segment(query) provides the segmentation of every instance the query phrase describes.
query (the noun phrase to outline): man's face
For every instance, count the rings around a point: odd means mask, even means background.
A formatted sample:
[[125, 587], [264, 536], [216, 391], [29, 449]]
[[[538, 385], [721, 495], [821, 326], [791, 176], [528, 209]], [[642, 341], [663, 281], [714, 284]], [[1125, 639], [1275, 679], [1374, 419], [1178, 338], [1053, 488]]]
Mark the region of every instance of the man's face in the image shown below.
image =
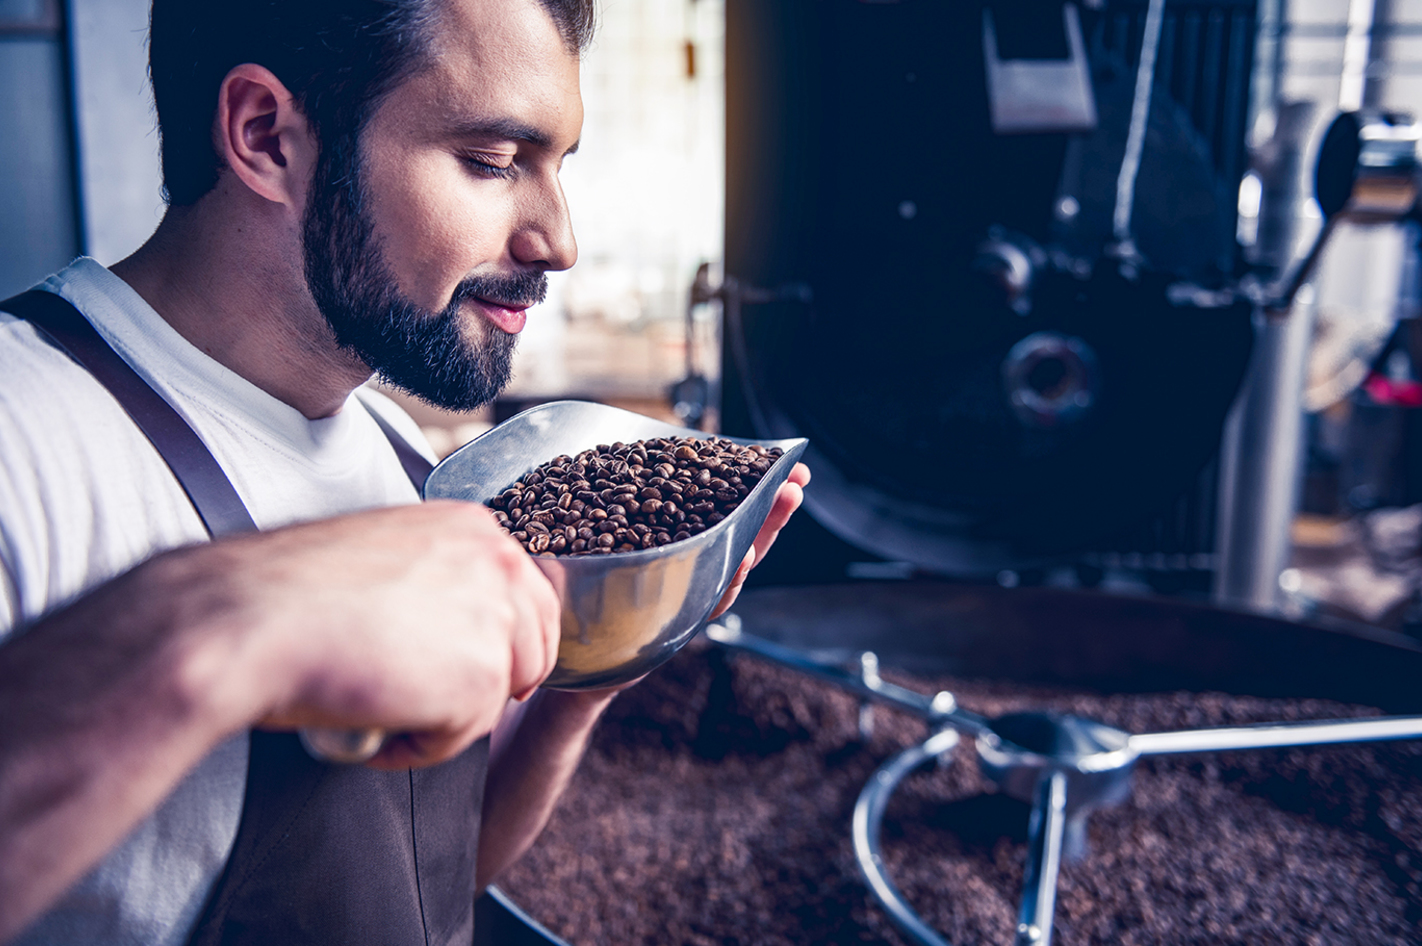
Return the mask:
[[558, 175], [563, 157], [575, 148], [583, 120], [576, 59], [537, 0], [450, 0], [442, 6], [422, 69], [386, 96], [361, 135], [359, 155], [342, 155], [338, 147], [325, 147], [307, 203], [303, 242], [309, 288], [339, 341], [389, 381], [435, 404], [467, 410], [492, 399], [508, 380], [513, 349], [527, 307], [543, 299], [546, 271], [567, 269], [576, 260], [576, 248]]

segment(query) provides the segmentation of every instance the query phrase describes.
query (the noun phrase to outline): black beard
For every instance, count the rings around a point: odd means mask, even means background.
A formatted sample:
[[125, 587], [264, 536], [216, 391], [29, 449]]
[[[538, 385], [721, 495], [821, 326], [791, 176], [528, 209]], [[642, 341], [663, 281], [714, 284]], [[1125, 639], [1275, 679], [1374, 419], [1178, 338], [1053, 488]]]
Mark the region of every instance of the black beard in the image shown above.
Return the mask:
[[[460, 303], [474, 297], [522, 308], [544, 300], [547, 278], [540, 271], [471, 277], [458, 285], [448, 305], [438, 313], [426, 310], [402, 296], [386, 265], [371, 223], [364, 212], [356, 148], [323, 148], [303, 218], [303, 262], [308, 289], [341, 346], [356, 355], [385, 381], [437, 407], [458, 411], [471, 410], [492, 401], [509, 381], [517, 337], [480, 318], [481, 338], [470, 341], [461, 329]], [[351, 160], [328, 158], [328, 151], [353, 155]]]

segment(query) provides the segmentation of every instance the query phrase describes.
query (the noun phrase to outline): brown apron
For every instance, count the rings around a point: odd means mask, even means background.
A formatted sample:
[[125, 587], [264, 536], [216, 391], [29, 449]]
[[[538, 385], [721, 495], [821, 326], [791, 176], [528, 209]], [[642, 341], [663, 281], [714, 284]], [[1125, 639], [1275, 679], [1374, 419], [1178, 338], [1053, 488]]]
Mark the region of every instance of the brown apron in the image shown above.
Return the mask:
[[[307, 755], [295, 734], [253, 731], [242, 815], [232, 853], [188, 943], [194, 946], [283, 946], [287, 944], [363, 944], [427, 946], [472, 942], [476, 855], [488, 752], [487, 737], [447, 763], [426, 769], [392, 772], [320, 762]], [[0, 302], [0, 309], [29, 321], [112, 392], [169, 465], [213, 537], [255, 530], [255, 524], [215, 459], [188, 424], [109, 347], [77, 309], [57, 294], [34, 290]], [[428, 462], [372, 411], [418, 490], [431, 469]]]

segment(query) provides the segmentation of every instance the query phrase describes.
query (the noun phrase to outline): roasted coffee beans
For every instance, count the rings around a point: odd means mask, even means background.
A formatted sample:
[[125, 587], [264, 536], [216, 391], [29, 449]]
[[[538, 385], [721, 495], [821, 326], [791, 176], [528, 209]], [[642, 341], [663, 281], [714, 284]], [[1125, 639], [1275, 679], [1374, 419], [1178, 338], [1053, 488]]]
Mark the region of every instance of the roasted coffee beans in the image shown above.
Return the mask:
[[743, 446], [723, 438], [662, 438], [598, 446], [574, 456], [562, 455], [538, 467], [487, 502], [501, 526], [535, 556], [606, 554], [655, 548], [699, 534], [725, 519], [759, 482], [783, 451], [779, 447]]

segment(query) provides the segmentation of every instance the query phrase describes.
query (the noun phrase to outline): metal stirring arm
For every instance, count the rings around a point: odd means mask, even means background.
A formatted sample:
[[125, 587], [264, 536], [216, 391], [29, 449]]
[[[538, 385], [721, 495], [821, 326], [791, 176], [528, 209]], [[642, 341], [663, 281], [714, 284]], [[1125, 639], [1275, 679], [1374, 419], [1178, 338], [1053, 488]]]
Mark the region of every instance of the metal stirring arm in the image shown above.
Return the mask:
[[[815, 659], [798, 650], [743, 632], [739, 617], [730, 612], [705, 628], [708, 638], [733, 651], [742, 651], [812, 676], [864, 696], [916, 714], [938, 728], [950, 727], [967, 735], [1001, 741], [988, 718], [959, 707], [951, 691], [941, 691], [931, 697], [881, 679], [876, 656], [871, 652], [861, 653], [858, 670]], [[1131, 735], [1129, 739], [1129, 753], [1138, 756], [1422, 738], [1422, 715], [1363, 719], [1272, 723]]]
[[949, 727], [972, 736], [992, 736], [988, 720], [984, 717], [961, 708], [951, 692], [941, 691], [931, 697], [883, 680], [879, 675], [877, 657], [871, 652], [861, 653], [857, 670], [852, 670], [840, 665], [816, 660], [797, 650], [742, 632], [740, 618], [733, 613], [727, 613], [717, 622], [706, 625], [706, 634], [714, 642], [733, 651], [742, 651], [834, 684], [863, 696], [892, 705], [921, 717], [937, 728]]
[[1353, 720], [1331, 720], [1293, 723], [1274, 723], [1131, 735], [1128, 748], [1137, 756], [1362, 742], [1422, 738], [1422, 716], [1400, 716]]
[[925, 742], [907, 748], [889, 760], [876, 771], [858, 797], [852, 819], [852, 839], [856, 862], [872, 893], [889, 914], [899, 929], [920, 946], [952, 946], [914, 911], [888, 876], [883, 865], [880, 837], [881, 828], [888, 802], [899, 782], [925, 763], [946, 753], [959, 742], [959, 734], [951, 728], [932, 734]]
[[1062, 859], [1066, 824], [1067, 775], [1058, 769], [1039, 781], [1029, 826], [1028, 852], [1024, 870], [1024, 889], [1013, 946], [1051, 946], [1056, 887]]
[[[959, 707], [950, 691], [941, 691], [931, 697], [881, 679], [875, 654], [861, 653], [857, 671], [814, 659], [799, 651], [743, 632], [739, 618], [732, 613], [707, 626], [707, 636], [723, 647], [750, 654], [840, 686], [862, 696], [893, 705], [923, 718], [937, 729], [928, 739], [899, 753], [878, 769], [858, 798], [852, 820], [853, 845], [858, 866], [872, 892], [904, 933], [923, 946], [951, 946], [920, 918], [884, 871], [880, 843], [880, 830], [889, 798], [900, 781], [924, 763], [943, 754], [958, 744], [960, 732], [1001, 744], [986, 718]], [[1057, 880], [1063, 855], [1066, 824], [1067, 776], [1059, 770], [1041, 777], [1031, 818], [1023, 894], [1014, 946], [1050, 946]]]
[[[911, 772], [954, 747], [960, 739], [956, 731], [947, 728], [896, 755], [877, 770], [856, 801], [852, 823], [852, 838], [856, 861], [870, 889], [901, 930], [920, 946], [952, 946], [913, 910], [884, 870], [880, 840], [881, 827], [889, 799], [900, 782]], [[1066, 825], [1067, 776], [1061, 771], [1053, 771], [1039, 781], [1030, 823], [1027, 858], [1024, 870], [1024, 890], [1013, 946], [1051, 946], [1057, 881], [1063, 856]]]
[[[886, 874], [881, 857], [880, 830], [888, 802], [900, 782], [916, 769], [957, 745], [960, 732], [976, 737], [980, 755], [1017, 754], [1027, 759], [1035, 756], [1043, 767], [1034, 789], [1023, 892], [1014, 946], [1050, 946], [1057, 884], [1069, 820], [1067, 803], [1070, 774], [1056, 762], [1021, 749], [994, 731], [991, 719], [961, 708], [948, 690], [930, 696], [881, 680], [875, 654], [861, 652], [856, 669], [815, 659], [800, 651], [743, 632], [738, 616], [729, 613], [705, 629], [715, 643], [813, 676], [870, 699], [895, 706], [927, 720], [935, 730], [924, 742], [899, 752], [880, 767], [861, 791], [853, 815], [852, 834], [856, 861], [870, 889], [901, 931], [921, 946], [951, 946], [920, 918]], [[1131, 766], [1142, 756], [1422, 738], [1422, 715], [1361, 719], [1262, 724], [1130, 735], [1112, 751], [1102, 751], [1094, 759], [1122, 772], [1122, 790], [1127, 789]], [[1075, 806], [1088, 806], [1074, 817], [1111, 798], [1093, 798], [1092, 785], [1083, 783], [1087, 795], [1076, 796]]]

